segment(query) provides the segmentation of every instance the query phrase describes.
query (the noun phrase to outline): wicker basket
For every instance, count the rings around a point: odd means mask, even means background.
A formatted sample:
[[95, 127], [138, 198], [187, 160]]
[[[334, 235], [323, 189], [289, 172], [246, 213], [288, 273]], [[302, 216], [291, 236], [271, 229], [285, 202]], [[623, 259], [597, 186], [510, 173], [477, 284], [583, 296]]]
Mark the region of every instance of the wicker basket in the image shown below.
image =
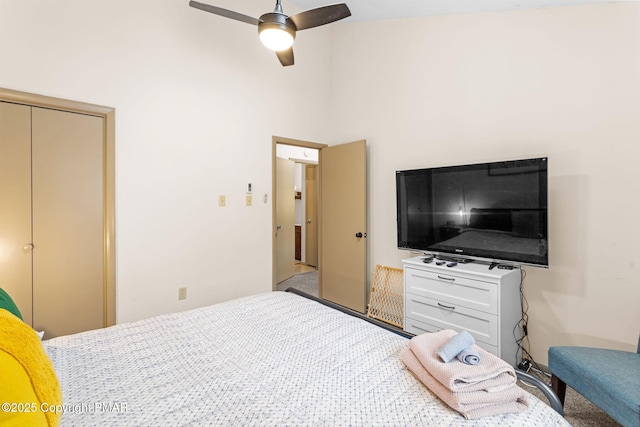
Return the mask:
[[390, 324], [402, 328], [403, 326], [403, 270], [385, 266], [377, 265], [375, 269], [367, 315], [367, 316]]

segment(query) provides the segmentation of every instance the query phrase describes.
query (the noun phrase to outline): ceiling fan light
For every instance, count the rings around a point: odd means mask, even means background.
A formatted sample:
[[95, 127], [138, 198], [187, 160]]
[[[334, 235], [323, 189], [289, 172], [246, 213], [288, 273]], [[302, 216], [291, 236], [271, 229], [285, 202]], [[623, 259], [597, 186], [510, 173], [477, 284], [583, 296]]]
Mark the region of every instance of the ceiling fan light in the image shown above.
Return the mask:
[[260, 31], [260, 39], [263, 44], [268, 48], [274, 51], [280, 51], [285, 50], [291, 47], [293, 43], [294, 39], [293, 35], [289, 32], [283, 29], [275, 27], [265, 28]]

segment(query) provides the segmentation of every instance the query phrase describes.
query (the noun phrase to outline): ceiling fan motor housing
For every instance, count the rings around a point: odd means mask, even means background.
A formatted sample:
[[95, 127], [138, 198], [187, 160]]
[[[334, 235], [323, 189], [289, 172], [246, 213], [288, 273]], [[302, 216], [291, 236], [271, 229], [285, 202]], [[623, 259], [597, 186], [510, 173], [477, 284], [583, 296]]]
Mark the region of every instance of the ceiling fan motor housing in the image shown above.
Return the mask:
[[258, 25], [258, 32], [260, 33], [267, 29], [277, 29], [282, 30], [286, 32], [295, 38], [295, 34], [297, 29], [293, 21], [289, 20], [287, 16], [281, 13], [273, 12], [271, 13], [267, 13], [261, 16], [260, 19], [261, 22]]

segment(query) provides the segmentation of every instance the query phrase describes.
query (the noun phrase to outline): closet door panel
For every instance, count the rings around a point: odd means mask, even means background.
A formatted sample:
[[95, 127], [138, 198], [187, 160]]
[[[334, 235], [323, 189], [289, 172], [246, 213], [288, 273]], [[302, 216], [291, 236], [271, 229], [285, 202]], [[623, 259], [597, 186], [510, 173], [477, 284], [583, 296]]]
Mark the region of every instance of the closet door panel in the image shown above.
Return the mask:
[[18, 307], [26, 323], [32, 324], [32, 284], [31, 215], [31, 108], [27, 106], [0, 102], [0, 287], [7, 291]]
[[104, 118], [34, 107], [32, 128], [33, 160], [33, 237], [35, 247], [33, 253], [33, 321], [35, 329], [45, 331], [48, 338], [105, 326], [104, 219]]

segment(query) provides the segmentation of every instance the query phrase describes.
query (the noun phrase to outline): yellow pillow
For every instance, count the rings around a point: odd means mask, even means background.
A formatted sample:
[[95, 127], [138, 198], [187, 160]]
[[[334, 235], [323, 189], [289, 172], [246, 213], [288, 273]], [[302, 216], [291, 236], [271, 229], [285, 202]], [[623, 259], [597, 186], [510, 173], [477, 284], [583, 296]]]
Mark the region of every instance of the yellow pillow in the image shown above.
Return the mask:
[[0, 425], [5, 426], [14, 426], [18, 427], [27, 426], [49, 426], [45, 415], [39, 408], [39, 401], [31, 385], [31, 381], [27, 373], [20, 363], [11, 355], [0, 350], [0, 377], [3, 379], [0, 382], [0, 392], [2, 408], [0, 410]]
[[46, 353], [35, 331], [15, 316], [4, 309], [0, 309], [0, 379], [0, 425], [17, 426], [45, 426], [50, 427], [58, 425], [61, 415], [53, 409], [62, 405], [62, 393], [51, 362]]

